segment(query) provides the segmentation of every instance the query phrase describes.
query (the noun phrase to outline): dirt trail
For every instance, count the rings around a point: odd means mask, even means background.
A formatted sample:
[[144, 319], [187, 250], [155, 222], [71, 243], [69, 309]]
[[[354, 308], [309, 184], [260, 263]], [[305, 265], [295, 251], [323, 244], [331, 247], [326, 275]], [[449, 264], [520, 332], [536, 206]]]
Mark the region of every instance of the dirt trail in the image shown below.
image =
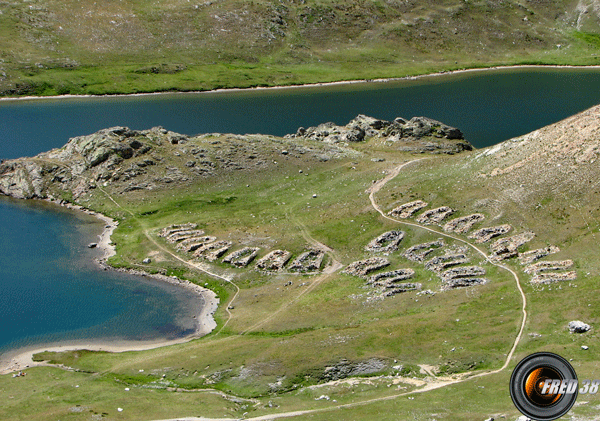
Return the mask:
[[[490, 260], [485, 252], [467, 241], [449, 234], [424, 226], [415, 223], [402, 221], [389, 217], [384, 213], [376, 202], [374, 196], [383, 186], [399, 174], [402, 169], [411, 164], [426, 158], [422, 158], [403, 163], [392, 170], [387, 176], [375, 183], [367, 190], [372, 206], [386, 219], [399, 223], [424, 229], [454, 240], [459, 241], [471, 247], [484, 257], [487, 261], [494, 265], [510, 272], [514, 278], [522, 299], [522, 309], [523, 319], [518, 333], [504, 364], [498, 369], [484, 372], [469, 376], [470, 373], [464, 373], [455, 379], [440, 379], [429, 383], [421, 389], [383, 397], [370, 399], [349, 404], [337, 405], [324, 408], [303, 410], [266, 415], [243, 419], [251, 421], [265, 421], [283, 418], [288, 418], [366, 405], [377, 402], [396, 399], [405, 396], [423, 393], [451, 385], [460, 383], [477, 378], [492, 375], [501, 372], [507, 367], [522, 336], [527, 318], [526, 305], [526, 297], [521, 287], [519, 278], [516, 272], [505, 266]], [[159, 421], [234, 421], [240, 419], [217, 419], [186, 417]]]
[[304, 289], [294, 297], [284, 304], [278, 309], [262, 320], [246, 329], [240, 334], [244, 334], [259, 328], [271, 320], [277, 315], [294, 303], [298, 301], [301, 297], [313, 290], [325, 280], [338, 270], [344, 266], [336, 258], [334, 250], [313, 238], [308, 231], [305, 225], [304, 225], [295, 218], [291, 218], [299, 228], [306, 241], [316, 248], [325, 251], [327, 255], [329, 255], [331, 262], [323, 269], [323, 273], [317, 277], [313, 279], [309, 286]]
[[226, 326], [233, 317], [233, 315], [228, 308], [238, 295], [240, 291], [239, 287], [228, 278], [210, 271], [204, 265], [188, 260], [182, 258], [167, 248], [163, 246], [151, 235], [149, 231], [140, 220], [136, 217], [134, 213], [120, 205], [110, 194], [100, 187], [98, 187], [107, 197], [111, 201], [118, 207], [131, 215], [140, 225], [143, 229], [144, 234], [147, 239], [159, 249], [191, 268], [205, 273], [210, 276], [224, 281], [230, 284], [234, 287], [236, 292], [225, 306], [225, 310], [228, 314], [228, 318], [221, 328], [217, 331], [215, 335], [218, 335]]
[[412, 163], [425, 159], [424, 157], [416, 160], [409, 161], [400, 165], [394, 169], [384, 178], [371, 186], [367, 191], [369, 194], [369, 198], [374, 209], [378, 211], [383, 217], [394, 222], [427, 230], [441, 236], [461, 242], [473, 249], [483, 257], [491, 264], [507, 271], [511, 273], [514, 278], [522, 299], [522, 312], [523, 316], [519, 331], [502, 367], [496, 370], [489, 372], [481, 373], [471, 377], [472, 378], [497, 373], [505, 369], [509, 364], [522, 336], [527, 319], [527, 313], [526, 309], [527, 301], [526, 297], [522, 288], [518, 274], [510, 268], [506, 266], [491, 260], [485, 251], [482, 250], [473, 244], [463, 239], [432, 228], [415, 223], [400, 220], [390, 217], [384, 213], [376, 202], [374, 196], [382, 187], [398, 175], [403, 168]]

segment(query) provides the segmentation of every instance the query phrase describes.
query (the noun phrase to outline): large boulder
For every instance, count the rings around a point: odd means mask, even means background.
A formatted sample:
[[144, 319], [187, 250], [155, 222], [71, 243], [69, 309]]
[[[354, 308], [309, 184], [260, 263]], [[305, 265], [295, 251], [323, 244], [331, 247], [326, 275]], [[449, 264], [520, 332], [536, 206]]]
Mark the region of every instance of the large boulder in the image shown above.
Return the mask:
[[584, 333], [590, 330], [591, 326], [581, 321], [570, 321], [568, 325], [569, 331], [572, 333]]

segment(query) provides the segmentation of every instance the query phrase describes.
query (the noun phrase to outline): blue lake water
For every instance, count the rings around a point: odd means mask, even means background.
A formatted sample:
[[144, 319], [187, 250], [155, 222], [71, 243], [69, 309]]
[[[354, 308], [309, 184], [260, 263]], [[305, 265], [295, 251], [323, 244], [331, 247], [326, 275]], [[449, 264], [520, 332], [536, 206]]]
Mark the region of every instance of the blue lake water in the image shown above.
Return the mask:
[[[30, 156], [65, 144], [70, 137], [92, 133], [102, 128], [119, 125], [142, 129], [160, 125], [170, 130], [187, 134], [213, 132], [285, 134], [327, 121], [345, 124], [359, 113], [390, 120], [396, 117], [427, 116], [460, 128], [476, 147], [488, 146], [552, 123], [600, 103], [600, 71], [591, 69], [521, 69], [517, 70], [480, 72], [386, 83], [371, 83], [290, 89], [119, 97], [0, 101], [0, 159]], [[102, 225], [93, 218], [38, 202], [16, 201], [0, 197], [0, 351], [28, 344], [90, 338], [131, 339], [135, 340], [179, 337], [189, 332], [189, 319], [197, 310], [198, 300], [186, 291], [148, 279], [97, 270], [91, 260], [98, 252], [84, 247], [101, 231]]]
[[156, 280], [110, 271], [101, 271], [92, 259], [101, 256], [100, 250], [87, 248], [87, 244], [100, 233], [104, 225], [96, 218], [39, 201], [21, 201], [4, 198], [0, 201], [0, 331], [0, 353], [10, 349], [38, 344], [90, 339], [109, 341], [148, 341], [179, 338], [194, 333], [193, 315], [197, 314], [202, 303], [198, 296], [183, 289]]

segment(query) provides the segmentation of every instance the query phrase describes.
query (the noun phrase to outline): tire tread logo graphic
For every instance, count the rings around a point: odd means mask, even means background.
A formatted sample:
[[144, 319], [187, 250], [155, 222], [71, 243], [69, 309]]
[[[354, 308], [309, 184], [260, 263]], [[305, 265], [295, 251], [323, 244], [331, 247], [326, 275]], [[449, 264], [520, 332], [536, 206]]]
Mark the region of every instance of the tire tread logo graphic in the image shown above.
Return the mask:
[[527, 356], [516, 365], [510, 380], [510, 393], [514, 404], [520, 412], [536, 421], [550, 421], [559, 418], [567, 413], [575, 403], [578, 393], [578, 387], [566, 389], [566, 385], [577, 384], [577, 377], [575, 371], [568, 361], [558, 355], [547, 352], [541, 352]]

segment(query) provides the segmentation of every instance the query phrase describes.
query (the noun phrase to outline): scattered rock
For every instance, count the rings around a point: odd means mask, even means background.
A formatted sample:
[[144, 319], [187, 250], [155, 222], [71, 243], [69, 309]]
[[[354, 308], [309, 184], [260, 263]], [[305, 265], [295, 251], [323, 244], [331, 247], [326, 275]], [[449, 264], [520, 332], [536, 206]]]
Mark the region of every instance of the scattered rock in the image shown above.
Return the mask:
[[590, 330], [591, 326], [581, 321], [570, 321], [568, 325], [569, 331], [572, 333], [584, 333]]
[[397, 250], [400, 243], [404, 237], [405, 233], [403, 231], [395, 230], [386, 232], [369, 242], [369, 243], [366, 247], [366, 251], [377, 252], [383, 252], [388, 253]]
[[434, 296], [436, 293], [433, 291], [429, 289], [421, 291], [416, 294], [418, 296], [427, 295]]
[[410, 217], [420, 210], [428, 205], [428, 203], [421, 200], [417, 200], [412, 202], [406, 203], [397, 207], [388, 213], [388, 215], [405, 219]]
[[96, 243], [91, 243], [86, 247], [91, 248], [95, 248], [99, 245]]
[[369, 273], [380, 269], [386, 267], [391, 263], [386, 258], [380, 257], [372, 257], [365, 260], [356, 261], [352, 263], [345, 268], [343, 273], [365, 278]]
[[493, 238], [508, 233], [512, 228], [510, 225], [506, 224], [504, 225], [496, 226], [492, 227], [488, 227], [477, 230], [472, 233], [468, 238], [476, 240], [476, 243], [483, 243], [487, 242]]
[[415, 220], [419, 223], [426, 225], [433, 224], [437, 224], [439, 223], [448, 216], [452, 214], [454, 210], [447, 206], [443, 206], [438, 208], [432, 209], [424, 212]]
[[145, 264], [150, 264], [152, 262], [151, 258], [146, 258], [144, 259], [143, 259], [142, 263]]
[[484, 220], [485, 216], [483, 214], [475, 213], [467, 216], [456, 218], [446, 223], [442, 229], [446, 232], [454, 232], [458, 233], [463, 234], [469, 231], [473, 225]]
[[581, 348], [583, 350], [587, 350], [590, 348], [588, 346], [584, 345], [582, 345]]

